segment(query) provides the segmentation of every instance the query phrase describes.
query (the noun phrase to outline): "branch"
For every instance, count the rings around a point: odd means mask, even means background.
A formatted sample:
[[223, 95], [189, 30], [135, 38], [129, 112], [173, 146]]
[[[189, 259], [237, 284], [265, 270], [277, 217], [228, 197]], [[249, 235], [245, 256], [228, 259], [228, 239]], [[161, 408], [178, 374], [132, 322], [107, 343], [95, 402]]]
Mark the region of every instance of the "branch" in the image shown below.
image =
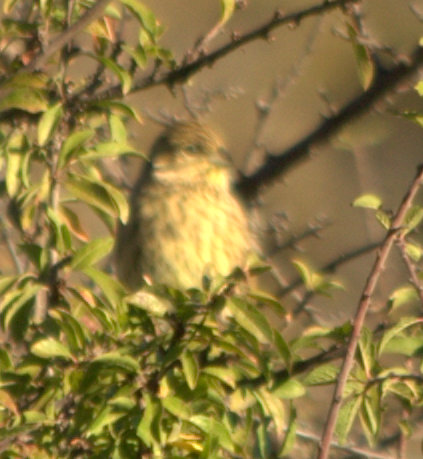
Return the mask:
[[[357, 456], [369, 459], [394, 459], [394, 456], [387, 453], [383, 452], [372, 451], [366, 448], [359, 447], [350, 445], [342, 445], [332, 441], [331, 445], [332, 447], [353, 455], [354, 457], [358, 457]], [[318, 436], [312, 433], [303, 431], [297, 431], [296, 433], [297, 437], [301, 439], [306, 441], [310, 441], [314, 443], [319, 443], [320, 440]]]
[[[232, 39], [226, 44], [213, 51], [208, 54], [203, 54], [193, 61], [185, 63], [170, 71], [157, 75], [154, 73], [152, 77], [144, 79], [133, 87], [128, 94], [144, 90], [154, 86], [165, 85], [172, 87], [177, 83], [183, 83], [190, 77], [204, 68], [212, 66], [215, 62], [250, 42], [259, 39], [268, 39], [270, 33], [275, 29], [281, 26], [289, 24], [294, 24], [298, 25], [304, 18], [317, 16], [325, 12], [345, 7], [347, 5], [361, 0], [337, 0], [329, 1], [325, 0], [322, 4], [318, 5], [290, 14], [284, 15], [278, 10], [272, 18], [265, 23], [250, 31], [243, 34], [233, 34]], [[96, 98], [84, 101], [89, 104], [101, 100], [113, 98], [122, 97], [121, 86], [116, 85], [98, 94]]]
[[[38, 70], [46, 64], [49, 58], [69, 43], [75, 36], [81, 32], [90, 24], [101, 16], [105, 8], [111, 0], [98, 0], [93, 7], [86, 11], [80, 19], [71, 26], [57, 36], [53, 38], [47, 48], [36, 55], [32, 61], [28, 65], [23, 67], [19, 72], [32, 72]], [[6, 81], [10, 79], [7, 77]]]
[[391, 227], [386, 236], [375, 261], [366, 283], [359, 303], [354, 321], [352, 333], [334, 392], [322, 438], [318, 459], [325, 459], [328, 457], [336, 422], [343, 397], [344, 389], [349, 375], [353, 365], [357, 346], [371, 298], [394, 242], [401, 235], [402, 227], [407, 211], [411, 206], [416, 194], [423, 182], [423, 164], [418, 167], [417, 174], [403, 200], [395, 216], [392, 221]]
[[337, 113], [323, 121], [314, 131], [284, 152], [269, 154], [265, 162], [251, 175], [242, 177], [238, 183], [237, 188], [243, 196], [250, 199], [254, 198], [264, 186], [268, 185], [288, 169], [298, 162], [307, 158], [313, 149], [335, 134], [343, 127], [359, 116], [366, 112], [388, 93], [392, 91], [420, 69], [423, 65], [423, 48], [417, 47], [406, 62], [405, 60], [388, 69], [378, 66], [373, 82], [367, 90], [351, 101]]
[[[339, 267], [346, 263], [370, 252], [381, 246], [382, 242], [374, 242], [367, 245], [363, 246], [341, 255], [335, 259], [329, 262], [318, 270], [319, 271], [325, 273], [332, 273], [336, 271], [338, 267]], [[278, 296], [283, 296], [294, 290], [302, 284], [303, 284], [303, 280], [299, 277], [278, 292]]]

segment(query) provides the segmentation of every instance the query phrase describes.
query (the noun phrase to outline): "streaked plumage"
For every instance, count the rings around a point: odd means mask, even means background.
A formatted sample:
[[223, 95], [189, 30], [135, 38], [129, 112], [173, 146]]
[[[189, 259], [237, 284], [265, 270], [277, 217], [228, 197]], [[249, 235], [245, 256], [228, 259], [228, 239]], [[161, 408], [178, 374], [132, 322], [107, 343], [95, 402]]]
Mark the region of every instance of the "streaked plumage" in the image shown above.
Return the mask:
[[131, 216], [127, 225], [119, 229], [116, 250], [118, 277], [131, 288], [136, 289], [142, 286], [144, 277], [154, 282], [162, 283], [178, 288], [200, 287], [203, 275], [229, 274], [236, 266], [244, 267], [248, 256], [255, 247], [246, 212], [231, 188], [232, 177], [231, 168], [223, 153], [222, 146], [217, 136], [199, 123], [177, 123], [168, 129], [156, 142], [153, 148], [151, 159], [134, 188], [131, 198]]

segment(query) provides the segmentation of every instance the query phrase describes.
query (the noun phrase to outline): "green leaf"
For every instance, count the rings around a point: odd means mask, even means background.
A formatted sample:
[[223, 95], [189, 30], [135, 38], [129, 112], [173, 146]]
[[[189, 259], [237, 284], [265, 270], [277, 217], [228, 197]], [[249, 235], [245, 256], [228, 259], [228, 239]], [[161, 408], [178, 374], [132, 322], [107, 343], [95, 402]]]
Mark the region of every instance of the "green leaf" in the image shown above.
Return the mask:
[[290, 349], [287, 343], [283, 337], [277, 330], [273, 330], [274, 336], [274, 343], [280, 355], [283, 359], [285, 363], [285, 365], [289, 368], [291, 368], [292, 362], [293, 357]]
[[107, 214], [115, 218], [118, 217], [125, 224], [129, 214], [129, 209], [127, 201], [121, 192], [116, 188], [109, 184], [98, 181], [86, 176], [80, 176], [72, 174], [68, 174], [68, 177], [65, 183], [66, 188], [77, 198]]
[[145, 29], [149, 34], [151, 38], [155, 41], [155, 37], [157, 34], [157, 21], [155, 16], [153, 12], [148, 8], [140, 1], [136, 0], [121, 0], [122, 3], [130, 9], [135, 16], [139, 22]]
[[10, 355], [6, 349], [0, 348], [0, 371], [12, 370], [13, 368], [13, 362]]
[[63, 144], [59, 154], [59, 167], [62, 167], [68, 163], [69, 161], [80, 149], [85, 144], [93, 137], [95, 133], [93, 130], [88, 129], [86, 130], [80, 131], [72, 133], [65, 141]]
[[349, 24], [347, 24], [349, 34], [353, 47], [355, 55], [357, 61], [359, 78], [362, 86], [364, 90], [367, 90], [371, 84], [374, 78], [375, 68], [369, 52], [365, 46], [359, 42], [358, 37], [357, 31]]
[[163, 407], [169, 412], [179, 419], [186, 420], [191, 416], [191, 411], [186, 401], [179, 398], [175, 396], [170, 396], [163, 399], [162, 402]]
[[190, 351], [186, 350], [181, 356], [182, 367], [188, 387], [192, 390], [196, 387], [198, 381], [199, 373], [199, 367], [197, 362], [194, 356]]
[[258, 311], [254, 306], [240, 298], [235, 296], [228, 299], [227, 305], [238, 324], [251, 334], [259, 341], [263, 343], [271, 343], [273, 340], [273, 332], [265, 316]]
[[405, 329], [412, 326], [423, 322], [423, 319], [418, 317], [404, 317], [399, 320], [399, 322], [385, 332], [379, 344], [378, 352], [380, 356], [384, 351], [386, 346], [390, 340], [398, 335]]
[[344, 444], [352, 427], [360, 407], [361, 401], [361, 397], [353, 397], [344, 403], [341, 407], [337, 418], [336, 427], [335, 431], [338, 438], [340, 444]]
[[391, 226], [391, 217], [388, 213], [380, 209], [376, 211], [376, 218], [381, 224], [384, 229], [389, 230]]
[[398, 336], [393, 338], [385, 345], [384, 352], [387, 353], [391, 353], [403, 355], [409, 357], [418, 356], [423, 348], [423, 336]]
[[115, 279], [111, 276], [92, 267], [87, 267], [82, 271], [93, 280], [97, 286], [99, 286], [108, 300], [115, 308], [119, 305], [123, 298], [126, 294], [124, 287]]
[[361, 424], [370, 444], [373, 445], [376, 439], [380, 426], [380, 416], [381, 414], [380, 397], [378, 389], [374, 386], [369, 390], [365, 394], [363, 402], [361, 406], [360, 414], [360, 418]]
[[51, 358], [63, 358], [67, 360], [72, 360], [72, 355], [69, 349], [65, 345], [53, 338], [46, 338], [38, 341], [33, 344], [30, 349], [33, 354], [39, 357], [48, 359]]
[[113, 247], [114, 241], [113, 237], [107, 237], [103, 238], [97, 239], [88, 243], [74, 253], [71, 264], [71, 267], [75, 270], [81, 270], [85, 268], [94, 264], [109, 254]]
[[175, 306], [167, 299], [159, 296], [147, 291], [143, 290], [139, 290], [134, 293], [130, 295], [128, 295], [125, 299], [126, 302], [135, 307], [143, 310], [149, 313], [153, 317], [163, 317], [167, 314], [175, 312]]
[[132, 58], [140, 69], [144, 69], [146, 67], [147, 63], [147, 55], [144, 49], [139, 45], [135, 48], [129, 46], [124, 44], [122, 47]]
[[37, 295], [39, 291], [44, 287], [39, 284], [27, 283], [23, 288], [9, 291], [4, 297], [0, 305], [0, 310], [4, 315], [4, 325], [6, 329], [10, 326], [11, 322], [19, 316], [19, 312], [30, 302], [34, 303]]
[[362, 207], [372, 209], [378, 209], [380, 208], [382, 204], [382, 200], [376, 195], [372, 194], [363, 194], [354, 200], [352, 205], [355, 207]]
[[[423, 114], [419, 112], [413, 111], [404, 111], [402, 114], [403, 117], [414, 122], [420, 126], [423, 127]], [[422, 88], [423, 86], [423, 81], [422, 83]]]
[[405, 247], [405, 251], [408, 256], [415, 262], [419, 262], [422, 256], [423, 252], [423, 251], [422, 247], [418, 244], [414, 243], [406, 242]]
[[280, 457], [284, 457], [289, 454], [292, 450], [295, 444], [296, 439], [297, 423], [296, 419], [297, 417], [295, 408], [292, 405], [291, 408], [288, 426], [286, 430], [285, 436], [281, 450], [279, 454]]
[[120, 82], [122, 87], [122, 92], [125, 96], [130, 91], [132, 84], [132, 78], [129, 72], [127, 71], [113, 60], [106, 57], [94, 54], [90, 54], [88, 55], [97, 60], [113, 73], [116, 75]]
[[407, 212], [404, 221], [404, 225], [407, 229], [406, 233], [408, 233], [417, 227], [421, 222], [423, 218], [423, 209], [422, 207], [417, 205], [413, 205]]
[[47, 111], [44, 112], [38, 124], [38, 144], [43, 147], [51, 137], [54, 132], [56, 128], [58, 123], [62, 117], [63, 113], [63, 108], [60, 102], [49, 107]]
[[49, 206], [46, 211], [46, 214], [53, 228], [55, 239], [55, 246], [59, 253], [59, 254], [63, 254], [67, 250], [69, 249], [69, 241], [64, 234], [63, 230], [65, 226], [61, 223], [60, 218], [56, 212]]
[[221, 446], [228, 451], [233, 452], [234, 450], [234, 445], [231, 438], [230, 434], [227, 428], [224, 424], [209, 416], [203, 415], [195, 415], [190, 418], [189, 422], [204, 432], [210, 435], [212, 434], [216, 436]]
[[286, 380], [276, 384], [272, 389], [272, 394], [276, 397], [284, 399], [291, 399], [298, 398], [302, 396], [306, 393], [306, 387], [297, 380], [293, 378], [290, 379]]
[[27, 424], [36, 424], [44, 422], [46, 419], [46, 415], [43, 413], [38, 411], [32, 410], [27, 410], [22, 413], [23, 419], [23, 421]]
[[66, 224], [70, 231], [79, 239], [84, 242], [87, 242], [89, 239], [88, 233], [85, 231], [80, 222], [79, 217], [74, 211], [64, 205], [60, 205], [58, 212], [61, 218]]
[[41, 90], [29, 87], [20, 87], [11, 91], [0, 99], [0, 111], [4, 111], [13, 109], [17, 109], [31, 113], [38, 113], [47, 110], [48, 106], [48, 102], [45, 93]]
[[130, 145], [126, 143], [121, 143], [113, 141], [109, 142], [101, 142], [96, 144], [93, 149], [91, 149], [84, 154], [84, 159], [95, 159], [107, 157], [113, 157], [125, 155], [129, 155], [145, 157], [146, 156], [137, 151]]
[[88, 438], [94, 435], [99, 435], [102, 431], [104, 427], [110, 426], [116, 421], [125, 415], [125, 413], [119, 412], [114, 412], [111, 406], [106, 405], [95, 417], [89, 426], [87, 427], [86, 434]]
[[269, 457], [271, 452], [271, 444], [272, 442], [270, 437], [269, 426], [268, 427], [269, 422], [264, 420], [258, 426], [256, 431], [257, 441], [258, 448], [260, 455], [259, 457], [264, 459]]
[[144, 394], [143, 401], [145, 406], [140, 423], [138, 424], [136, 432], [138, 437], [144, 442], [147, 447], [152, 447], [157, 441], [155, 434], [154, 424], [161, 414], [161, 407], [158, 401], [152, 398], [148, 393]]
[[7, 151], [6, 156], [7, 161], [6, 166], [6, 189], [9, 196], [11, 197], [15, 196], [18, 192], [21, 186], [20, 173], [23, 155], [20, 153], [14, 153]]
[[109, 116], [109, 123], [112, 141], [117, 143], [126, 144], [127, 142], [127, 131], [125, 125], [122, 120], [122, 118], [112, 113]]
[[220, 0], [221, 14], [220, 19], [219, 23], [222, 24], [222, 25], [228, 21], [233, 14], [233, 13], [235, 9], [235, 0]]
[[228, 367], [210, 366], [206, 366], [201, 370], [202, 374], [206, 374], [214, 377], [218, 379], [222, 382], [230, 387], [235, 390], [236, 388], [237, 377], [239, 376], [239, 372], [234, 366]]
[[391, 308], [393, 310], [408, 303], [417, 301], [418, 297], [417, 292], [414, 286], [409, 285], [402, 287], [395, 290], [391, 295], [389, 299]]
[[88, 340], [81, 325], [79, 321], [68, 312], [64, 310], [60, 309], [49, 309], [48, 313], [50, 317], [56, 320], [56, 321], [61, 328], [65, 334], [70, 347], [73, 352], [77, 352], [81, 349], [85, 349]]
[[256, 398], [262, 409], [264, 414], [272, 418], [276, 428], [277, 432], [281, 432], [286, 426], [285, 411], [284, 401], [279, 397], [271, 391], [266, 388], [262, 387], [257, 390], [253, 390], [253, 394]]
[[310, 371], [303, 380], [304, 384], [309, 386], [320, 385], [325, 385], [334, 383], [337, 379], [339, 372], [339, 368], [332, 364], [326, 364], [317, 367]]
[[130, 373], [139, 373], [140, 369], [138, 362], [133, 358], [127, 355], [123, 355], [118, 352], [109, 352], [96, 357], [92, 360], [91, 365], [95, 364], [103, 368], [118, 370], [123, 370]]
[[139, 123], [142, 124], [143, 121], [141, 116], [134, 108], [129, 105], [119, 101], [107, 100], [102, 101], [97, 101], [93, 102], [93, 106], [121, 115], [127, 116], [135, 120]]
[[[417, 91], [420, 96], [423, 96], [423, 80], [420, 80], [415, 86], [416, 91]], [[420, 46], [423, 46], [421, 43]], [[421, 40], [422, 42], [422, 39]]]

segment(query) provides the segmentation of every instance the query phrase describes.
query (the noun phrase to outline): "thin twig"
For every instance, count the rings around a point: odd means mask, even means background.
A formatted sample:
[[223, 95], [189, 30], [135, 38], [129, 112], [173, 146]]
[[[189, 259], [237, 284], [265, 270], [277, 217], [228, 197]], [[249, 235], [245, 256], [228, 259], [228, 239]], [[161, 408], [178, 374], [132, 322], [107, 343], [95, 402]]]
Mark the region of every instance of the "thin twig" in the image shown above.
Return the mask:
[[287, 95], [288, 89], [296, 84], [304, 66], [312, 52], [323, 18], [321, 15], [317, 19], [307, 39], [302, 55], [298, 57], [294, 64], [285, 76], [274, 83], [270, 94], [266, 100], [258, 100], [256, 103], [257, 119], [250, 148], [248, 150], [244, 158], [242, 170], [248, 173], [249, 165], [253, 163], [254, 154], [260, 147], [260, 138], [275, 104]]
[[318, 459], [325, 459], [328, 457], [336, 422], [341, 404], [345, 386], [354, 362], [355, 353], [360, 335], [373, 293], [383, 269], [393, 244], [401, 232], [403, 223], [407, 212], [411, 206], [416, 194], [423, 182], [423, 165], [420, 165], [416, 175], [397, 212], [392, 221], [392, 225], [386, 236], [371, 270], [358, 305], [352, 332], [345, 357], [340, 371], [323, 433]]
[[[209, 67], [217, 61], [250, 42], [260, 39], [267, 39], [273, 30], [284, 25], [298, 24], [306, 18], [322, 15], [322, 13], [345, 7], [345, 5], [356, 2], [361, 0], [336, 0], [329, 2], [325, 0], [322, 4], [310, 7], [291, 14], [284, 15], [277, 11], [268, 21], [252, 30], [243, 34], [237, 34], [226, 44], [207, 54], [203, 54], [195, 60], [189, 63], [183, 64], [176, 68], [170, 71], [144, 79], [137, 84], [131, 89], [130, 94], [156, 86], [163, 85], [172, 86], [180, 82], [182, 83], [190, 77], [204, 68]], [[108, 89], [97, 95], [95, 99], [86, 100], [85, 103], [90, 104], [99, 100], [114, 98], [122, 96], [121, 87], [119, 84]]]
[[344, 126], [367, 111], [389, 92], [393, 90], [406, 79], [418, 71], [423, 65], [423, 48], [417, 47], [407, 60], [399, 63], [387, 70], [380, 66], [376, 67], [376, 72], [372, 83], [368, 89], [348, 103], [335, 114], [326, 119], [313, 131], [294, 145], [283, 152], [271, 153], [260, 167], [252, 174], [241, 178], [237, 186], [242, 196], [252, 200], [264, 186], [268, 186], [284, 172], [301, 161], [307, 159], [311, 151], [316, 147], [327, 140], [335, 134]]
[[[341, 445], [335, 442], [331, 442], [331, 447], [335, 448], [354, 455], [354, 458], [357, 454], [360, 457], [375, 459], [396, 459], [395, 457], [389, 454], [373, 451], [368, 449], [350, 445]], [[298, 438], [315, 443], [319, 443], [320, 439], [317, 435], [309, 432], [301, 431], [297, 430], [296, 434]]]

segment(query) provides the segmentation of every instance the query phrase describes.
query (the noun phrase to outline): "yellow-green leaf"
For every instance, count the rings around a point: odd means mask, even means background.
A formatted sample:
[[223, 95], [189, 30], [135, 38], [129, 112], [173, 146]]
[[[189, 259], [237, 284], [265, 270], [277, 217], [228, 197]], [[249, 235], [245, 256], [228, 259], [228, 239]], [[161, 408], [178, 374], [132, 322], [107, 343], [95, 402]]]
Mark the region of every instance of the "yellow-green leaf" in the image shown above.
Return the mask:
[[377, 195], [371, 194], [364, 194], [356, 198], [353, 202], [353, 206], [356, 207], [361, 207], [373, 209], [378, 209], [380, 208], [382, 204], [382, 200]]
[[68, 360], [72, 360], [72, 355], [69, 349], [65, 345], [53, 338], [45, 338], [47, 339], [42, 339], [34, 343], [31, 347], [31, 352], [35, 355], [42, 358], [63, 358]]

